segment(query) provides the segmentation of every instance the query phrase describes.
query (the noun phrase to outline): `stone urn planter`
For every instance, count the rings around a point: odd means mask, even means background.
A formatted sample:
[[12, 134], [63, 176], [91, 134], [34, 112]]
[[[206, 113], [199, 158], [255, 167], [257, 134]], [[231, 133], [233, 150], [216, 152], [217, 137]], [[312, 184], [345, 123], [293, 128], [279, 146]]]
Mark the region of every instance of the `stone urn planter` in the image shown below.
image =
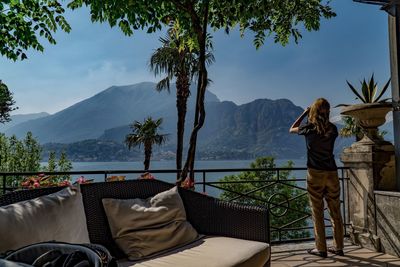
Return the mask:
[[363, 104], [343, 105], [341, 114], [347, 116], [354, 118], [354, 121], [361, 129], [363, 136], [361, 140], [344, 149], [341, 157], [344, 167], [349, 168], [348, 174], [349, 178], [349, 182], [347, 186], [348, 193], [350, 197], [348, 205], [349, 209], [350, 235], [352, 242], [367, 248], [378, 251], [386, 246], [381, 242], [381, 238], [385, 236], [380, 234], [378, 229], [382, 223], [377, 221], [378, 216], [375, 199], [375, 194], [376, 190], [385, 190], [390, 191], [396, 189], [395, 170], [395, 155], [394, 146], [389, 142], [385, 141], [378, 134], [378, 127], [385, 123], [387, 113], [392, 110], [392, 104], [385, 102], [391, 99], [381, 99], [389, 86], [390, 80], [379, 90], [372, 74], [368, 82], [364, 79], [361, 83], [361, 89], [357, 90], [354, 86], [347, 82], [351, 90]]
[[364, 103], [362, 104], [358, 104], [346, 106], [342, 108], [341, 114], [346, 116], [350, 116], [354, 118], [356, 122], [363, 130], [364, 135], [362, 139], [354, 144], [356, 145], [380, 145], [388, 143], [382, 139], [378, 134], [378, 127], [382, 125], [386, 122], [386, 116], [388, 112], [392, 110], [392, 103]]

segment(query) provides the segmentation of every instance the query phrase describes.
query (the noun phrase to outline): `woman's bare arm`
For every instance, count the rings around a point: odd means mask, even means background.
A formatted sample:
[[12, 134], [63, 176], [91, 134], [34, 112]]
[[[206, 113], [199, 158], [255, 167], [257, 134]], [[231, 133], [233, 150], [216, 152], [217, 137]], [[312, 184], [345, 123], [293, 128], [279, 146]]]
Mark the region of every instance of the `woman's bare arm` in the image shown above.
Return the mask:
[[307, 107], [304, 111], [295, 121], [292, 125], [289, 130], [290, 133], [298, 133], [299, 129], [299, 127], [304, 118], [306, 117], [309, 112], [310, 107]]

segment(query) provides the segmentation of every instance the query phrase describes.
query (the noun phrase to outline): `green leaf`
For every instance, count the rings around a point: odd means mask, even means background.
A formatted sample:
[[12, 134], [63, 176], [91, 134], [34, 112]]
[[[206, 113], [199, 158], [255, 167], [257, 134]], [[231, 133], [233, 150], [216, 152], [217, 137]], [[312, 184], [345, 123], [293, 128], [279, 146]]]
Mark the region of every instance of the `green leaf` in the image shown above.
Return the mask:
[[391, 79], [389, 77], [389, 79], [385, 85], [382, 89], [380, 93], [376, 99], [375, 98], [375, 102], [378, 102], [380, 99], [384, 94], [388, 88], [390, 84]]
[[339, 104], [335, 106], [334, 107], [334, 108], [341, 107], [346, 107], [351, 105], [347, 104]]
[[368, 86], [365, 79], [364, 79], [362, 83], [362, 89], [361, 87], [363, 98], [364, 96], [364, 103], [368, 103], [372, 102], [370, 100], [370, 96]]
[[8, 11], [5, 17], [1, 16], [0, 17], [1, 30], [2, 42], [0, 42], [0, 54], [12, 60], [23, 60], [27, 57], [18, 50], [21, 49], [25, 51], [30, 48], [42, 51], [43, 47], [39, 41], [38, 36], [44, 36], [51, 44], [55, 44], [55, 41], [51, 34], [51, 33], [56, 31], [58, 26], [68, 32], [70, 27], [62, 16], [64, 11], [60, 3], [56, 0], [25, 0], [23, 1], [17, 0], [5, 1], [6, 4], [9, 3], [7, 7]]
[[354, 85], [352, 85], [347, 81], [346, 81], [348, 85], [352, 91], [361, 101], [365, 103], [366, 102], [365, 100], [357, 91], [353, 86]]
[[374, 81], [374, 74], [372, 74], [372, 76], [369, 82], [368, 89], [368, 94], [369, 96], [368, 100], [370, 101], [367, 102], [372, 103], [376, 92], [376, 85]]

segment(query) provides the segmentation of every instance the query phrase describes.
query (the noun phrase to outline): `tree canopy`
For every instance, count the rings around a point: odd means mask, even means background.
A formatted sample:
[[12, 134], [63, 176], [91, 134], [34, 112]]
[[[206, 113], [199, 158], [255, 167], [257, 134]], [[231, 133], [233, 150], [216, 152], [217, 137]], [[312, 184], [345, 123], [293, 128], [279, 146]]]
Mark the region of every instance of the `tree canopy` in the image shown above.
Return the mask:
[[15, 104], [12, 93], [10, 92], [6, 84], [2, 83], [1, 79], [0, 82], [0, 123], [4, 123], [10, 121], [10, 112], [16, 109], [18, 109], [12, 106]]
[[[278, 174], [274, 169], [276, 166], [274, 157], [261, 157], [252, 162], [250, 166], [252, 170], [233, 175], [226, 176], [219, 180], [219, 186], [223, 191], [220, 196], [221, 199], [232, 202], [232, 201], [241, 203], [265, 206], [270, 207], [270, 223], [272, 235], [272, 240], [283, 240], [290, 239], [305, 238], [310, 236], [310, 231], [304, 227], [309, 226], [310, 211], [306, 189], [302, 190], [293, 178], [290, 170], [280, 170]], [[294, 163], [289, 160], [283, 168], [292, 168]]]
[[223, 29], [228, 33], [238, 26], [242, 35], [247, 30], [254, 32], [254, 43], [257, 48], [262, 45], [266, 37], [272, 36], [275, 42], [287, 44], [291, 35], [297, 41], [301, 36], [302, 24], [306, 30], [319, 30], [321, 17], [328, 18], [336, 16], [329, 5], [329, 1], [319, 0], [241, 0], [185, 0], [129, 1], [120, 1], [106, 0], [102, 1], [92, 0], [72, 0], [68, 6], [74, 9], [85, 5], [90, 7], [92, 21], [109, 22], [111, 27], [117, 26], [127, 35], [132, 35], [135, 30], [141, 30], [145, 29], [150, 33], [161, 30], [163, 26], [168, 26], [171, 21], [179, 22], [180, 28], [186, 35], [189, 45], [198, 45], [195, 29], [196, 25], [201, 26], [203, 15], [207, 5], [208, 9], [207, 24], [214, 30]]
[[149, 33], [159, 30], [173, 22], [179, 30], [185, 46], [199, 50], [199, 65], [194, 126], [190, 138], [187, 159], [181, 174], [178, 184], [183, 180], [190, 170], [190, 179], [194, 179], [194, 166], [197, 136], [204, 123], [206, 114], [204, 104], [205, 93], [208, 82], [208, 75], [206, 65], [206, 41], [211, 37], [208, 32], [209, 28], [216, 30], [223, 29], [228, 33], [233, 29], [238, 28], [243, 36], [247, 30], [254, 33], [254, 44], [256, 48], [262, 46], [266, 37], [272, 37], [275, 42], [286, 45], [292, 36], [296, 42], [301, 36], [300, 29], [304, 28], [309, 31], [319, 29], [321, 17], [330, 18], [336, 15], [329, 5], [330, 0], [213, 0], [158, 0], [150, 1], [136, 0], [126, 1], [104, 0], [72, 0], [68, 5], [73, 9], [86, 5], [90, 8], [92, 21], [104, 22], [108, 21], [111, 27], [118, 26], [127, 35], [132, 35], [135, 30], [144, 29]]
[[[50, 44], [55, 44], [56, 42], [52, 35], [59, 27], [66, 32], [70, 32], [70, 26], [62, 15], [65, 11], [61, 4], [56, 0], [0, 0], [0, 55], [5, 57], [14, 61], [27, 59], [26, 51], [31, 48], [43, 52], [44, 48], [40, 42], [40, 38], [47, 39]], [[10, 112], [14, 110], [13, 106], [15, 103], [10, 92], [5, 84], [0, 81], [0, 123], [2, 123], [10, 121]]]
[[[72, 165], [63, 151], [57, 163], [56, 155], [53, 151], [48, 160], [48, 166], [41, 166], [42, 159], [41, 155], [42, 149], [38, 141], [31, 132], [28, 132], [24, 139], [19, 139], [14, 135], [10, 137], [0, 133], [0, 172], [28, 172], [51, 171], [69, 171], [72, 169]], [[6, 185], [13, 187], [20, 187], [22, 182], [27, 178], [20, 175], [13, 176], [1, 177], [6, 179]], [[60, 182], [66, 180], [70, 180], [70, 175], [54, 175], [48, 178], [53, 182]]]
[[0, 54], [11, 60], [23, 60], [27, 58], [26, 51], [30, 48], [40, 51], [45, 50], [40, 42], [40, 38], [47, 39], [50, 44], [55, 44], [56, 42], [52, 35], [59, 27], [66, 32], [70, 32], [70, 26], [62, 15], [64, 13], [64, 9], [58, 1], [54, 0], [0, 0], [0, 31], [1, 35], [0, 42]]

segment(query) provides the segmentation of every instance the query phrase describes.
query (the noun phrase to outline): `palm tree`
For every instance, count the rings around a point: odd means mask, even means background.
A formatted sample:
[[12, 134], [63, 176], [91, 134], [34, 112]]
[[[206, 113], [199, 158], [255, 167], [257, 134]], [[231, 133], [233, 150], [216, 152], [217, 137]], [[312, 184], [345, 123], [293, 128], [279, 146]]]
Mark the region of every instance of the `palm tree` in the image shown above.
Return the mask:
[[166, 134], [158, 134], [158, 128], [159, 130], [162, 123], [162, 118], [154, 120], [149, 116], [143, 123], [136, 121], [131, 125], [132, 132], [126, 136], [125, 142], [129, 149], [136, 146], [140, 147], [143, 143], [145, 156], [144, 163], [144, 169], [147, 171], [150, 165], [150, 160], [152, 153], [152, 148], [153, 144], [160, 145], [166, 142], [167, 136]]
[[[187, 101], [190, 95], [190, 85], [194, 77], [198, 75], [199, 65], [198, 49], [191, 47], [185, 43], [177, 29], [173, 24], [165, 38], [159, 38], [162, 45], [161, 47], [155, 50], [150, 59], [150, 69], [155, 75], [159, 75], [164, 72], [167, 76], [161, 80], [157, 85], [156, 89], [159, 91], [164, 90], [170, 91], [170, 81], [175, 78], [176, 80], [176, 104], [178, 116], [177, 125], [177, 138], [176, 161], [176, 169], [181, 171], [182, 165], [182, 161], [184, 134], [185, 121], [187, 109]], [[206, 63], [210, 64], [215, 61], [211, 52], [206, 53]], [[211, 42], [208, 42], [208, 47], [212, 48]], [[177, 179], [179, 178], [179, 174], [177, 174]]]

